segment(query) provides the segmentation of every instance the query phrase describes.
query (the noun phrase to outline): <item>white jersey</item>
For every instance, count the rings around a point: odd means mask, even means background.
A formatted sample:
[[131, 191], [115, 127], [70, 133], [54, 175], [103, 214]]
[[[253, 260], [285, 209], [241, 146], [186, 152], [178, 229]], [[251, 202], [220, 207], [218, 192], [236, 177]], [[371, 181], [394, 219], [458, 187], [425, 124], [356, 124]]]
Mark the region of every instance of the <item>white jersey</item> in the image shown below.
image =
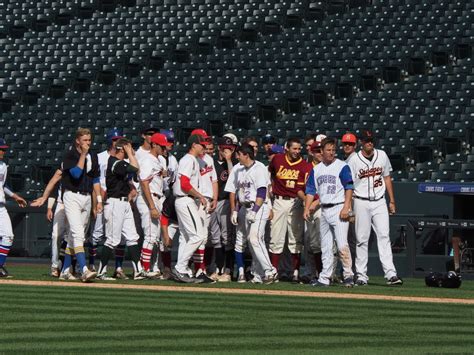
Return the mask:
[[151, 151], [147, 150], [144, 149], [140, 146], [135, 152], [135, 156], [138, 161], [140, 160], [150, 152]]
[[170, 186], [176, 181], [176, 177], [178, 166], [178, 162], [175, 156], [169, 153], [168, 158], [164, 160], [167, 160], [167, 165], [168, 175], [165, 179], [165, 190], [170, 189]]
[[193, 188], [200, 191], [200, 172], [198, 160], [192, 155], [188, 153], [180, 159], [178, 166], [176, 177], [176, 182], [173, 186], [173, 194], [178, 197], [186, 196], [188, 194], [182, 190], [180, 180], [181, 176], [185, 176], [188, 177]]
[[319, 194], [320, 204], [339, 204], [345, 202], [345, 190], [353, 188], [352, 176], [349, 166], [344, 162], [336, 158], [331, 164], [327, 165], [323, 163], [317, 164], [312, 170], [308, 178], [306, 186], [306, 193], [312, 195]]
[[349, 161], [355, 156], [356, 156], [357, 153], [356, 152], [352, 152], [349, 156], [345, 158], [345, 161], [348, 165], [349, 163]]
[[385, 194], [386, 189], [385, 184], [384, 177], [389, 176], [392, 170], [392, 168], [387, 154], [383, 150], [374, 149], [372, 160], [370, 160], [364, 157], [361, 151], [351, 158], [348, 164], [350, 167], [352, 172], [354, 184], [354, 195], [365, 199], [376, 200], [381, 199]]
[[235, 165], [231, 171], [225, 187], [225, 192], [237, 193], [239, 202], [242, 204], [251, 202], [255, 203], [257, 196], [257, 189], [263, 187], [268, 188], [269, 184], [268, 171], [264, 164], [256, 160], [253, 165], [248, 168], [240, 164]]
[[203, 196], [211, 199], [214, 197], [213, 190], [213, 183], [217, 182], [217, 176], [214, 161], [207, 153], [202, 158], [200, 157], [197, 158], [199, 164], [200, 174], [200, 186], [199, 191]]
[[108, 162], [108, 160], [110, 156], [109, 152], [106, 150], [96, 155], [98, 156], [98, 160], [100, 175], [100, 185], [103, 190], [106, 191], [106, 173]]
[[163, 196], [163, 178], [162, 176], [165, 169], [161, 163], [160, 159], [149, 153], [147, 155], [143, 155], [139, 162], [140, 170], [139, 177], [140, 181], [150, 181], [149, 187], [151, 193], [159, 195], [159, 197]]
[[5, 196], [4, 187], [7, 177], [7, 165], [4, 161], [0, 161], [0, 204], [4, 204], [6, 200]]

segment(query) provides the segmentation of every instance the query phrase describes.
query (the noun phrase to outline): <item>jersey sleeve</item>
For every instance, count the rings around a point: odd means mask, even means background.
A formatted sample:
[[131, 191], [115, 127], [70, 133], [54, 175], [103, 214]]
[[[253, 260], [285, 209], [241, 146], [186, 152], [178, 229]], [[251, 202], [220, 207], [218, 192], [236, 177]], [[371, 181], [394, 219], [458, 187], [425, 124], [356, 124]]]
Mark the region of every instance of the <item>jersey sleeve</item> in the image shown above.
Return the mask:
[[234, 167], [231, 171], [230, 173], [224, 189], [224, 191], [232, 193], [235, 193], [236, 191], [236, 187], [237, 185], [235, 179], [236, 181], [236, 170], [238, 170]]
[[312, 169], [309, 173], [308, 178], [306, 182], [306, 186], [305, 193], [313, 196], [317, 194], [317, 191], [315, 182], [314, 169]]
[[384, 177], [389, 176], [393, 170], [392, 166], [391, 165], [390, 160], [386, 153], [384, 151], [383, 155], [384, 153], [385, 162], [383, 170], [383, 175]]
[[353, 190], [354, 186], [353, 179], [350, 167], [346, 164], [345, 164], [341, 170], [339, 176], [340, 181], [344, 188], [344, 190]]
[[116, 159], [118, 160], [113, 162], [111, 169], [111, 172], [116, 175], [119, 176], [123, 177], [128, 175], [128, 168], [130, 164], [125, 161]]

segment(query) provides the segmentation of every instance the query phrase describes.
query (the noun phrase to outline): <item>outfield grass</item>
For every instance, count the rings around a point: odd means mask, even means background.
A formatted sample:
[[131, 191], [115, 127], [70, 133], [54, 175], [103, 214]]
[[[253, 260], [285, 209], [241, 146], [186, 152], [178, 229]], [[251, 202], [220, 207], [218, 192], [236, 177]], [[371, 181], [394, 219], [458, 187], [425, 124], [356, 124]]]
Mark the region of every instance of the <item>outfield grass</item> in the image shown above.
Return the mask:
[[[398, 296], [434, 297], [449, 298], [455, 298], [474, 299], [474, 281], [463, 281], [461, 288], [457, 289], [431, 288], [425, 286], [424, 279], [404, 279], [404, 285], [392, 287], [386, 285], [383, 277], [371, 277], [369, 286], [365, 287], [356, 287], [349, 289], [338, 286], [333, 286], [326, 289], [316, 289], [308, 285], [296, 285], [286, 282], [280, 282], [276, 284], [268, 285], [255, 285], [250, 283], [242, 284], [234, 282], [228, 283], [219, 283], [208, 285], [194, 285], [178, 284], [181, 286], [219, 288], [217, 287], [234, 288], [263, 289], [282, 290], [290, 290], [314, 292], [339, 292], [359, 294], [378, 294]], [[56, 280], [49, 276], [49, 269], [48, 265], [25, 264], [10, 264], [8, 269], [15, 279], [24, 280]], [[130, 279], [125, 281], [110, 281], [104, 282], [110, 284], [120, 283], [143, 284], [178, 285], [173, 281], [151, 280], [134, 281]]]
[[353, 353], [435, 353], [458, 352], [471, 353], [474, 346], [474, 306], [378, 301], [298, 298], [267, 296], [184, 293], [84, 288], [67, 288], [0, 285], [0, 296], [2, 300], [2, 329], [0, 333], [1, 352], [56, 352], [83, 353], [164, 352], [271, 353], [310, 352]]

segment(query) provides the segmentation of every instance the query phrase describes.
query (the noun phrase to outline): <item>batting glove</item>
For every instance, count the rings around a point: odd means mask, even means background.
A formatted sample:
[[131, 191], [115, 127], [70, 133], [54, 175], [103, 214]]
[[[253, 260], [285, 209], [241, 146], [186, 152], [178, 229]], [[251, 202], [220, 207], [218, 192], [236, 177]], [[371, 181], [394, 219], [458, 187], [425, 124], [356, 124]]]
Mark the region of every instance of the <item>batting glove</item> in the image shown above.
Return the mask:
[[249, 211], [246, 216], [247, 221], [250, 223], [254, 223], [256, 220], [256, 212], [254, 211]]
[[239, 225], [238, 224], [238, 213], [237, 211], [233, 211], [231, 217], [231, 223], [235, 226]]

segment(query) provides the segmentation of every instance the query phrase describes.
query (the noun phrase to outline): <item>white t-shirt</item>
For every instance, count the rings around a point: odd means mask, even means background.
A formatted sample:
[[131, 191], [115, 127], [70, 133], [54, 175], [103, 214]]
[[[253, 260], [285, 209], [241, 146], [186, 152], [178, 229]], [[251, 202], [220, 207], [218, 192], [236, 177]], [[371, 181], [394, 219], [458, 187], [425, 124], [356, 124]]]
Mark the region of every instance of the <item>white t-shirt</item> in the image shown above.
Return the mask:
[[162, 176], [165, 169], [162, 164], [159, 158], [156, 157], [149, 153], [142, 156], [139, 162], [140, 169], [139, 176], [140, 181], [150, 181], [150, 185], [149, 183], [151, 193], [158, 194], [160, 197], [163, 196], [163, 178]]
[[348, 163], [352, 172], [354, 184], [354, 196], [362, 197], [363, 198], [377, 200], [384, 197], [386, 189], [384, 177], [389, 176], [392, 170], [392, 167], [389, 159], [386, 153], [382, 150], [374, 149], [374, 154], [371, 161], [364, 157], [360, 150]]
[[4, 161], [0, 161], [0, 204], [4, 204], [6, 200], [5, 196], [4, 187], [7, 177], [7, 165]]
[[225, 187], [225, 192], [237, 193], [239, 202], [242, 203], [247, 203], [251, 202], [255, 203], [257, 196], [257, 189], [263, 187], [268, 188], [269, 183], [268, 178], [268, 170], [261, 162], [255, 161], [253, 165], [248, 168], [240, 164], [240, 163], [233, 167], [231, 171]]
[[180, 180], [181, 176], [185, 176], [190, 179], [190, 183], [194, 189], [200, 191], [200, 175], [199, 164], [196, 158], [192, 155], [188, 153], [180, 159], [178, 166], [176, 178], [176, 182], [173, 186], [173, 192], [176, 197], [188, 195], [182, 190]]
[[106, 173], [108, 162], [108, 160], [110, 156], [109, 152], [106, 150], [96, 155], [98, 156], [98, 160], [100, 175], [100, 185], [103, 190], [106, 191]]
[[207, 153], [202, 158], [200, 157], [197, 158], [199, 164], [200, 174], [200, 183], [199, 192], [205, 197], [213, 199], [213, 183], [217, 181], [217, 176], [214, 161]]

